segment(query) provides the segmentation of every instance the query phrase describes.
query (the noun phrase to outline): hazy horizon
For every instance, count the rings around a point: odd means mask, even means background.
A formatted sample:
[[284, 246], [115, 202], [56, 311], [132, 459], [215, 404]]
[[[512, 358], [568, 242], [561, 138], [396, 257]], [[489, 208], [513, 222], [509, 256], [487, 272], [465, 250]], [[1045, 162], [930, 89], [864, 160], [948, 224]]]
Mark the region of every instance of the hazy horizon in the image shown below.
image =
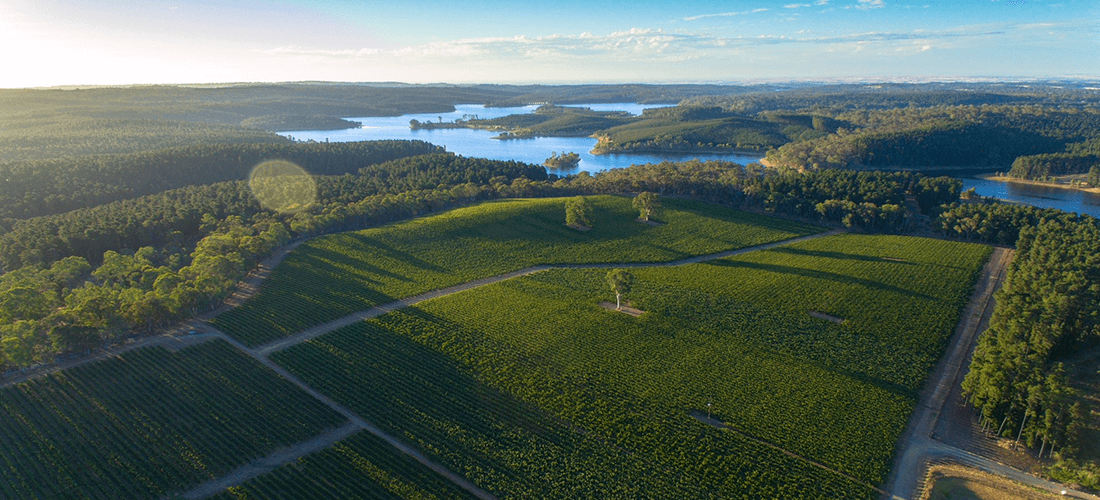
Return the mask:
[[238, 0], [231, 2], [155, 0], [138, 4], [116, 1], [88, 3], [71, 0], [0, 0], [0, 42], [5, 47], [6, 70], [0, 77], [0, 88], [67, 86], [312, 81], [354, 82], [559, 84], [580, 83], [751, 83], [763, 81], [936, 81], [1095, 78], [1100, 74], [1100, 4], [1082, 1], [973, 1], [962, 3], [892, 0], [812, 0], [802, 3], [750, 1], [723, 3], [688, 1], [672, 5], [661, 2], [588, 4], [574, 1], [544, 5], [527, 2], [493, 3], [479, 0], [456, 8], [454, 3], [428, 2], [408, 6], [368, 2], [286, 0], [277, 2]]

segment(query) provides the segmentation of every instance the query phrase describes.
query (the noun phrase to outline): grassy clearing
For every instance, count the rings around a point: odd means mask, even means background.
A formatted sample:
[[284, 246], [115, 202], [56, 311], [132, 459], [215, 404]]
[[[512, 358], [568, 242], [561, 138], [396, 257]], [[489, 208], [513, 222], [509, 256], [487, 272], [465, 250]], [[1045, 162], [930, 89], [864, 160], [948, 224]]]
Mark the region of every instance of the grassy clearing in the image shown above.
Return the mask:
[[172, 353], [160, 348], [139, 349], [111, 359], [75, 368], [0, 390], [0, 461], [6, 468], [0, 479], [0, 498], [23, 499], [128, 499], [157, 498], [220, 476], [275, 449], [310, 438], [326, 428], [339, 425], [344, 418], [223, 341], [212, 341]]
[[[895, 444], [915, 403], [915, 393], [947, 337], [989, 250], [982, 246], [907, 237], [841, 235], [698, 265], [634, 270], [637, 289], [629, 298], [647, 313], [636, 319], [598, 306], [609, 297], [601, 270], [553, 270], [437, 299], [343, 329], [274, 355], [277, 361], [322, 391], [423, 450], [481, 486], [501, 496], [667, 498], [874, 498], [869, 488], [689, 417], [710, 403], [715, 416], [740, 431], [876, 485], [885, 477]], [[811, 309], [846, 318], [844, 325], [810, 317]]]
[[921, 496], [919, 500], [1050, 500], [1063, 497], [1027, 486], [1001, 477], [963, 466], [950, 464], [933, 466], [929, 473], [929, 480], [933, 485]]
[[747, 213], [697, 201], [666, 199], [661, 217], [665, 225], [652, 226], [635, 222], [637, 214], [627, 197], [591, 196], [593, 230], [582, 232], [564, 226], [564, 199], [507, 200], [487, 203], [379, 228], [328, 236], [305, 243], [277, 267], [258, 295], [248, 303], [216, 318], [213, 324], [249, 345], [258, 345], [369, 307], [425, 292], [539, 264], [623, 262], [662, 262], [786, 239], [821, 231], [818, 227]]

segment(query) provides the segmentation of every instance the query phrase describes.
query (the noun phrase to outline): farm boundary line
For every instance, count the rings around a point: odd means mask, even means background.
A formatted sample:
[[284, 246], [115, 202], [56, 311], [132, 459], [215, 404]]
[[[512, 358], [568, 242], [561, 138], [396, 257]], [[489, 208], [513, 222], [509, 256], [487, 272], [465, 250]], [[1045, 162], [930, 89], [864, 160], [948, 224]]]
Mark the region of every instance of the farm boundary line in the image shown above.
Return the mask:
[[551, 269], [608, 269], [622, 267], [627, 268], [670, 267], [699, 263], [761, 250], [765, 250], [818, 238], [840, 234], [846, 232], [843, 228], [749, 247], [692, 257], [670, 262], [569, 264], [550, 264], [538, 265], [502, 274], [431, 291], [353, 313], [339, 319], [313, 327], [296, 334], [255, 347], [256, 352], [265, 357], [273, 353], [290, 347], [343, 327], [425, 301], [450, 295], [475, 288]]
[[731, 426], [727, 423], [707, 416], [698, 411], [694, 411], [690, 413], [692, 417], [708, 425], [721, 429], [727, 430], [756, 443], [773, 449], [788, 456], [804, 462], [810, 465], [838, 475], [881, 494], [888, 495], [888, 492], [879, 488], [872, 484], [866, 482], [833, 468], [797, 454], [783, 448], [777, 445], [750, 435], [739, 430]]
[[298, 443], [284, 448], [236, 469], [228, 474], [217, 479], [206, 482], [180, 495], [184, 500], [196, 500], [206, 498], [219, 493], [230, 487], [241, 484], [248, 478], [252, 478], [270, 471], [301, 457], [324, 449], [362, 429], [358, 423], [348, 422], [342, 426], [324, 433], [309, 441]]
[[[407, 444], [391, 436], [345, 407], [314, 389], [303, 381], [270, 359], [249, 348], [223, 332], [210, 327], [210, 333], [229, 342], [232, 346], [255, 359], [308, 394], [344, 416], [350, 422], [339, 429], [345, 429], [350, 426], [367, 431], [385, 441], [395, 448], [481, 500], [496, 500], [495, 496], [476, 486], [461, 476], [441, 465], [434, 462]], [[234, 471], [228, 475], [217, 478], [181, 494], [184, 499], [195, 500], [208, 497], [229, 487], [236, 486], [314, 452], [327, 448], [327, 446], [319, 446], [327, 439], [322, 435], [311, 440], [296, 444], [266, 456]]]

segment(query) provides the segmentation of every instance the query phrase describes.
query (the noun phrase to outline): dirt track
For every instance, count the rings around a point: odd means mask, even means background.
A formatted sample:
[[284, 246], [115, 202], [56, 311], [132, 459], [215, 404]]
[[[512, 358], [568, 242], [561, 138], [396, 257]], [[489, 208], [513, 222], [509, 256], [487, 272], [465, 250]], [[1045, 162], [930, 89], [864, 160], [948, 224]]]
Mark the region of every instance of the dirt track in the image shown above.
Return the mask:
[[[912, 500], [919, 490], [930, 459], [946, 459], [1023, 483], [1046, 491], [1057, 492], [1068, 489], [1062, 485], [1041, 479], [990, 458], [962, 449], [954, 442], [940, 440], [944, 428], [954, 425], [969, 425], [969, 421], [961, 422], [941, 420], [941, 415], [947, 413], [957, 418], [952, 408], [960, 397], [958, 390], [979, 334], [988, 323], [994, 306], [993, 293], [1000, 288], [1014, 251], [1003, 248], [995, 248], [980, 277], [970, 300], [960, 319], [947, 351], [936, 367], [921, 395], [920, 402], [898, 444], [895, 462], [887, 482], [888, 498], [892, 500]], [[1100, 497], [1070, 490], [1066, 497], [1100, 500]]]
[[[653, 267], [668, 267], [696, 263], [842, 233], [842, 229], [745, 248], [700, 256], [664, 263], [610, 263], [585, 265], [535, 266], [446, 288], [428, 292], [358, 312], [304, 331], [298, 334], [251, 349], [210, 326], [205, 326], [204, 330], [224, 339], [238, 349], [252, 357], [349, 419], [351, 425], [375, 434], [395, 447], [479, 498], [486, 500], [495, 497], [470, 483], [460, 476], [425, 457], [416, 450], [378, 429], [348, 409], [316, 391], [268, 358], [270, 354], [343, 327], [427, 300], [444, 296], [557, 267], [576, 268]], [[323, 448], [318, 446], [332, 439], [332, 431], [311, 440], [288, 447], [239, 468], [226, 476], [212, 480], [182, 494], [184, 498], [191, 500], [205, 498], [229, 487], [237, 485]]]

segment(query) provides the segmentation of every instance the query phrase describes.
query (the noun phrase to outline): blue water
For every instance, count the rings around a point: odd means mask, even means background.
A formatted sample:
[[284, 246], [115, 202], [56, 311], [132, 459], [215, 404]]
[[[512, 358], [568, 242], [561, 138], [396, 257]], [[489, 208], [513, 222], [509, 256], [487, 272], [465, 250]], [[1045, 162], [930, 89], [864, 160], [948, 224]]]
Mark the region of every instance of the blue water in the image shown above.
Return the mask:
[[1006, 201], [1031, 205], [1043, 208], [1056, 208], [1064, 211], [1100, 217], [1100, 195], [1080, 190], [1052, 187], [1030, 184], [995, 181], [978, 178], [963, 178], [964, 189], [975, 188], [977, 194], [988, 197], [993, 197]]
[[[397, 139], [421, 140], [445, 147], [449, 151], [463, 156], [503, 160], [515, 160], [539, 165], [554, 153], [576, 152], [582, 157], [577, 169], [551, 171], [560, 174], [570, 174], [585, 170], [591, 173], [638, 164], [688, 160], [696, 158], [704, 160], [719, 159], [744, 164], [759, 161], [764, 154], [745, 153], [725, 154], [628, 154], [594, 155], [589, 153], [596, 143], [596, 139], [585, 137], [570, 138], [552, 137], [512, 140], [492, 140], [499, 132], [466, 129], [411, 130], [408, 125], [411, 120], [448, 122], [474, 115], [483, 119], [532, 112], [539, 106], [534, 105], [504, 108], [487, 108], [481, 105], [456, 105], [456, 111], [449, 113], [412, 114], [395, 117], [352, 117], [347, 119], [363, 123], [360, 128], [329, 131], [302, 131], [286, 132], [282, 134], [298, 140], [333, 141], [351, 141]], [[625, 111], [638, 115], [644, 109], [668, 105], [644, 105], [627, 103], [573, 105], [601, 111]]]
[[[445, 147], [449, 151], [465, 156], [502, 160], [515, 160], [539, 165], [553, 153], [576, 152], [582, 157], [577, 169], [549, 171], [565, 175], [585, 171], [591, 173], [638, 164], [674, 161], [720, 159], [743, 164], [759, 161], [764, 155], [749, 153], [721, 154], [633, 154], [593, 155], [589, 153], [597, 141], [593, 138], [571, 138], [549, 137], [515, 140], [494, 140], [495, 132], [467, 129], [413, 130], [409, 128], [410, 120], [447, 122], [471, 117], [492, 118], [535, 111], [537, 105], [519, 107], [487, 108], [481, 105], [456, 105], [456, 111], [449, 113], [412, 114], [395, 117], [353, 117], [349, 119], [363, 123], [360, 128], [330, 131], [305, 131], [287, 132], [282, 134], [299, 140], [332, 141], [349, 141], [399, 139], [417, 139]], [[975, 188], [978, 195], [1046, 208], [1053, 208], [1100, 217], [1100, 195], [1074, 190], [963, 177], [964, 189]], [[646, 105], [629, 103], [576, 104], [599, 111], [625, 111], [639, 116], [643, 109], [668, 105]]]

